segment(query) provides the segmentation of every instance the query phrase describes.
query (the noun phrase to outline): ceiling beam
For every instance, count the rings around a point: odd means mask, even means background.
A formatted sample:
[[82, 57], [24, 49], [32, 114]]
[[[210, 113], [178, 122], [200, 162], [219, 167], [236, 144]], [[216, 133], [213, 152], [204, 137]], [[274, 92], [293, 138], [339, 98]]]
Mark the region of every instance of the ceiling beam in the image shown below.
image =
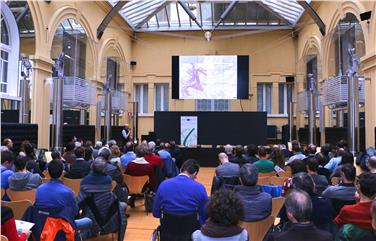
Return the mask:
[[220, 17], [219, 21], [216, 24], [213, 29], [213, 31], [220, 25], [231, 11], [235, 6], [238, 2], [238, 0], [233, 0], [227, 7], [224, 11]]
[[326, 32], [326, 26], [320, 17], [314, 9], [305, 1], [297, 1], [311, 17], [317, 25], [319, 27], [320, 33], [323, 35], [321, 36], [325, 36]]
[[185, 12], [189, 15], [190, 19], [194, 21], [199, 28], [203, 30], [203, 27], [202, 26], [198, 21], [196, 17], [191, 11], [189, 8], [183, 1], [179, 0], [178, 2], [182, 7]]
[[135, 26], [135, 29], [139, 29], [140, 28], [153, 17], [159, 12], [166, 7], [166, 5], [170, 2], [168, 1], [163, 1], [157, 8], [148, 15], [141, 21]]
[[256, 3], [262, 7], [267, 11], [273, 15], [274, 16], [281, 20], [284, 23], [290, 25], [291, 25], [293, 24], [288, 21], [283, 17], [268, 6], [264, 4], [264, 3], [260, 1], [256, 1]]
[[99, 39], [100, 40], [105, 30], [112, 19], [120, 10], [128, 1], [119, 1], [109, 12], [102, 21], [100, 25], [98, 26], [97, 31], [97, 39]]
[[17, 17], [16, 22], [18, 23], [26, 16], [29, 11], [29, 6], [30, 5], [26, 4], [23, 10]]

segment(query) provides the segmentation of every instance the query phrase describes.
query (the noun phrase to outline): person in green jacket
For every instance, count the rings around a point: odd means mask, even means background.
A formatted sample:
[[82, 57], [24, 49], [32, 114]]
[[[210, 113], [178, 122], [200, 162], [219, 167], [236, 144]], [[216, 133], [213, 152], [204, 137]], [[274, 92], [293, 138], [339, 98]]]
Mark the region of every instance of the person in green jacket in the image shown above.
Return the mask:
[[271, 160], [267, 159], [267, 152], [265, 148], [266, 147], [260, 147], [259, 146], [258, 151], [259, 160], [254, 163], [258, 169], [260, 173], [265, 173], [272, 172], [274, 169], [274, 164]]

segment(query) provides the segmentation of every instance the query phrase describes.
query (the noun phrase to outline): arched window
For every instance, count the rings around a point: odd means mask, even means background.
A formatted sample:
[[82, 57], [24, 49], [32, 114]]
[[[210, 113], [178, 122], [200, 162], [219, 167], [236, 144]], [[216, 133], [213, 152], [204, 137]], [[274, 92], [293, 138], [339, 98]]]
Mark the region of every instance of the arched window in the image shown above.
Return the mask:
[[19, 36], [18, 27], [14, 16], [8, 6], [1, 0], [1, 35], [0, 52], [1, 50], [0, 59], [0, 98], [7, 99], [18, 99], [18, 87], [19, 83], [18, 72], [19, 46]]

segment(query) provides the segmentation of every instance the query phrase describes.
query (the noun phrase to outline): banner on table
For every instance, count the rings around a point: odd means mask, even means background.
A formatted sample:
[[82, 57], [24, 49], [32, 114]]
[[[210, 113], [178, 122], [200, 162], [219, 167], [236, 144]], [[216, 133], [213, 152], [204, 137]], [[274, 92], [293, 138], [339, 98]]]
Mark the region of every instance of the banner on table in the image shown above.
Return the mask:
[[183, 145], [187, 147], [191, 145], [197, 145], [198, 129], [197, 125], [198, 121], [198, 117], [196, 116], [181, 116], [181, 131], [180, 135], [181, 139], [180, 143]]

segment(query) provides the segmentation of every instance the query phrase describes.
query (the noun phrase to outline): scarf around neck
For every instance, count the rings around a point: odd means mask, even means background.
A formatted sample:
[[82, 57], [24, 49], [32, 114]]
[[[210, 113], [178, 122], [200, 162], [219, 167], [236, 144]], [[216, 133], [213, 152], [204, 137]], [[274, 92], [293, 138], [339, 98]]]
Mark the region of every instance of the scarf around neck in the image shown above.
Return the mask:
[[207, 220], [203, 226], [201, 227], [201, 231], [204, 235], [215, 238], [224, 237], [228, 237], [240, 234], [243, 230], [239, 225], [233, 226], [228, 227], [220, 225], [215, 223], [210, 220]]

